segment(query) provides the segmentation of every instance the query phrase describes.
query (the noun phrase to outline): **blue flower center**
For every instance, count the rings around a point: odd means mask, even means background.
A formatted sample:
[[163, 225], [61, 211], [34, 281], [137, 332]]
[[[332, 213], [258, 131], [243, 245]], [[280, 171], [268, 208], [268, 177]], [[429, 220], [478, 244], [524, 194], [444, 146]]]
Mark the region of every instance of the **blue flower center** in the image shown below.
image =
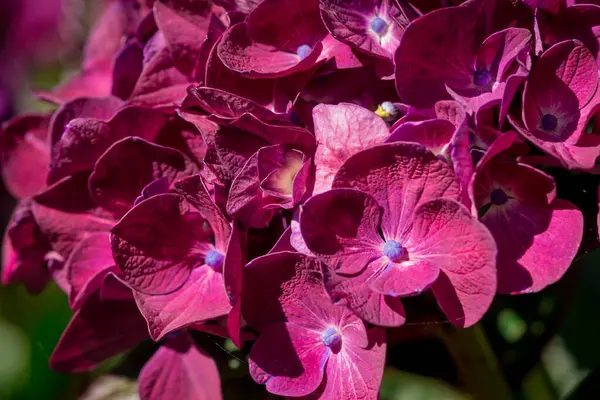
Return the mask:
[[556, 129], [558, 123], [557, 119], [554, 115], [550, 114], [546, 114], [542, 116], [541, 122], [542, 128], [546, 131], [552, 131]]
[[507, 194], [501, 189], [495, 189], [491, 192], [490, 196], [492, 204], [497, 205], [502, 205], [508, 202], [509, 198]]
[[220, 270], [223, 263], [224, 257], [224, 255], [219, 252], [215, 250], [211, 250], [206, 254], [205, 259], [205, 264], [218, 271]]
[[481, 69], [474, 72], [473, 81], [475, 85], [483, 87], [483, 86], [487, 86], [490, 82], [492, 78], [490, 72], [485, 69]]
[[383, 251], [384, 255], [388, 257], [391, 261], [396, 262], [400, 261], [404, 255], [404, 249], [401, 243], [394, 240], [389, 240], [385, 243]]
[[340, 333], [335, 327], [329, 327], [323, 331], [321, 335], [321, 339], [324, 345], [330, 348], [333, 348], [340, 345], [342, 338]]
[[300, 59], [304, 59], [305, 58], [311, 53], [312, 49], [309, 45], [304, 44], [304, 45], [299, 46], [297, 49], [297, 54]]
[[377, 35], [382, 36], [386, 33], [388, 27], [388, 23], [383, 19], [379, 17], [375, 17], [370, 23], [370, 27], [372, 31], [374, 31]]

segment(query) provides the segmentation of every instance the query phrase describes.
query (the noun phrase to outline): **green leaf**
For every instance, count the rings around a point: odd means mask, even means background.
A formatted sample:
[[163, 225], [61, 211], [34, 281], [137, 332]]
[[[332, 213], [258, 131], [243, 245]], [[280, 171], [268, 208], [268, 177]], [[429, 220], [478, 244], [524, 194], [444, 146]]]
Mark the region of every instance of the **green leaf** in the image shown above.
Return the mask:
[[428, 400], [433, 399], [456, 400], [464, 400], [470, 398], [442, 381], [432, 378], [422, 376], [406, 372], [390, 367], [385, 370], [380, 393], [382, 400]]

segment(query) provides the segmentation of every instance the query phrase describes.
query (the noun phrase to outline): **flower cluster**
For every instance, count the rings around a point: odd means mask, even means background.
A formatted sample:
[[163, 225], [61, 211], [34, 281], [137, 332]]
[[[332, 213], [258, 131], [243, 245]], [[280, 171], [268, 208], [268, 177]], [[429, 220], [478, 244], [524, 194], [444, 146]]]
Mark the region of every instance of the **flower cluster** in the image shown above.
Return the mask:
[[57, 106], [54, 112], [20, 115], [2, 129], [2, 172], [7, 188], [20, 201], [5, 235], [2, 283], [20, 282], [37, 293], [52, 279], [68, 296], [74, 315], [49, 361], [59, 371], [84, 371], [149, 338], [162, 344], [140, 373], [139, 390], [142, 399], [221, 399], [219, 376], [215, 362], [194, 342], [190, 330], [230, 338], [237, 346], [253, 342], [248, 361], [250, 376], [273, 394], [314, 399], [377, 399], [385, 361], [385, 328], [401, 326], [407, 319], [402, 298], [432, 294], [448, 321], [461, 329], [480, 321], [497, 293], [518, 294], [539, 291], [560, 279], [576, 256], [583, 234], [583, 214], [570, 202], [557, 198], [556, 181], [539, 166], [593, 172], [600, 152], [599, 42], [600, 6], [557, 1], [470, 0], [458, 6], [440, 7], [398, 0], [112, 0], [93, 28], [79, 73], [39, 97]]

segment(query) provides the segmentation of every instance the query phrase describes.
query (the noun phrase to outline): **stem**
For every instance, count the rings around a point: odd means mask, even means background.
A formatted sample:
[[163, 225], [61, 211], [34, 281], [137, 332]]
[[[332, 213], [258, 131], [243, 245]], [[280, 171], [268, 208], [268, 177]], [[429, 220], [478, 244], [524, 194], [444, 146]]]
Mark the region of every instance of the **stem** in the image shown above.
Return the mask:
[[513, 394], [505, 380], [493, 351], [490, 346], [484, 331], [479, 325], [464, 329], [459, 329], [452, 327], [443, 327], [440, 331], [441, 338], [454, 360], [461, 376], [469, 391], [475, 399], [498, 400], [510, 400], [514, 398]]

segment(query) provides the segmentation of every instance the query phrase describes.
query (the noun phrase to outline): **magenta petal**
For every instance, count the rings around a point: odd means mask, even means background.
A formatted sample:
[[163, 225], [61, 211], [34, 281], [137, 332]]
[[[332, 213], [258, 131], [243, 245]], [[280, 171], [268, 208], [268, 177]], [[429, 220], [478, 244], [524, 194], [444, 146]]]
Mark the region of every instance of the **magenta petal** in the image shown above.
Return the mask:
[[386, 353], [386, 337], [385, 330], [378, 328], [373, 328], [368, 331], [369, 345], [365, 348], [355, 346], [346, 350], [341, 354], [331, 356], [327, 362], [326, 377], [322, 385], [311, 398], [317, 398], [324, 399], [335, 398], [353, 400], [375, 400], [379, 398], [379, 392], [384, 370]]
[[223, 276], [225, 288], [232, 308], [228, 317], [228, 332], [234, 344], [240, 348], [244, 345], [241, 331], [242, 320], [241, 311], [241, 307], [243, 284], [243, 270], [247, 260], [247, 233], [240, 228], [239, 223], [235, 223], [232, 230], [227, 247], [223, 264]]
[[[591, 52], [580, 42], [576, 40], [568, 40], [554, 45], [543, 54], [530, 75], [529, 90], [539, 107], [552, 107], [553, 97], [561, 95], [555, 91], [559, 89], [558, 85], [563, 84], [576, 98], [575, 107], [582, 108], [588, 103], [596, 91], [598, 83], [598, 68]], [[532, 129], [534, 127], [528, 123], [528, 127]]]
[[209, 248], [209, 234], [203, 227], [203, 218], [197, 213], [191, 211], [189, 205], [182, 196], [174, 194], [161, 194], [144, 201], [128, 212], [111, 231], [111, 245], [116, 263], [122, 271], [124, 280], [135, 290], [150, 294], [167, 294], [183, 286], [188, 280], [193, 269], [203, 264], [202, 260]]
[[121, 99], [128, 99], [131, 94], [142, 71], [143, 63], [143, 53], [139, 43], [134, 40], [132, 40], [124, 46], [116, 57], [113, 68], [112, 85], [111, 93]]
[[389, 296], [385, 296], [370, 289], [367, 282], [372, 274], [364, 272], [355, 276], [344, 276], [335, 274], [332, 270], [324, 268], [325, 286], [332, 300], [336, 303], [347, 306], [366, 322], [377, 325], [387, 327], [396, 327], [404, 324], [406, 317], [403, 307], [399, 298]]
[[292, 228], [290, 225], [282, 234], [279, 238], [275, 244], [267, 254], [282, 252], [286, 251], [291, 252], [295, 251], [294, 247], [290, 243], [292, 232]]
[[253, 346], [249, 355], [250, 373], [252, 377], [257, 383], [266, 385], [267, 390], [271, 393], [283, 396], [305, 396], [315, 391], [323, 379], [325, 366], [330, 350], [322, 343], [319, 333], [291, 323], [272, 323], [263, 331]]
[[387, 143], [400, 141], [407, 142], [413, 142], [421, 144], [431, 151], [436, 155], [445, 155], [446, 147], [450, 142], [455, 130], [454, 124], [449, 121], [440, 119], [433, 119], [420, 122], [407, 122], [396, 127], [392, 132], [386, 141]]
[[[321, 17], [327, 28], [336, 39], [366, 54], [380, 58], [391, 58], [398, 45], [409, 22], [417, 16], [413, 9], [402, 2], [400, 7], [397, 2], [390, 0], [356, 0], [352, 1], [332, 0], [320, 0]], [[371, 21], [378, 17], [382, 20], [381, 25], [378, 29], [382, 30], [381, 35], [371, 28]]]
[[232, 229], [230, 224], [211, 197], [200, 175], [195, 175], [178, 181], [175, 185], [177, 191], [185, 197], [201, 214], [209, 223], [215, 237], [215, 245], [218, 251], [225, 251]]
[[137, 136], [149, 140], [153, 140], [166, 120], [164, 114], [150, 109], [141, 108], [130, 106], [119, 111], [110, 121], [106, 122], [91, 118], [76, 118], [67, 124], [60, 140], [55, 147], [56, 153], [52, 160], [51, 168], [48, 180], [52, 183], [62, 178], [77, 172], [87, 171], [92, 169], [96, 160], [115, 142], [128, 136]]
[[[137, 105], [149, 107], [163, 107], [168, 108], [180, 105], [186, 94], [186, 90], [190, 83], [190, 79], [184, 75], [176, 68], [174, 60], [169, 48], [166, 47], [156, 46], [160, 48], [144, 66], [135, 87], [132, 92], [130, 102]], [[144, 54], [149, 53], [145, 47]]]
[[136, 137], [127, 137], [111, 146], [98, 160], [89, 179], [89, 188], [92, 197], [97, 204], [108, 210], [112, 211], [118, 215], [122, 215], [130, 209], [146, 185], [157, 179], [165, 177], [171, 184], [179, 179], [199, 172], [199, 168], [185, 155], [174, 149], [157, 145]]
[[507, 28], [507, 29], [497, 32], [489, 36], [480, 46], [476, 61], [479, 67], [484, 67], [496, 77], [496, 81], [501, 82], [508, 78], [507, 74], [512, 63], [520, 56], [524, 55], [531, 49], [533, 42], [533, 36], [528, 29], [516, 28]]
[[[452, 88], [471, 86], [472, 82], [472, 75], [471, 71], [476, 52], [477, 41], [476, 30], [478, 19], [478, 11], [473, 7], [450, 7], [436, 10], [419, 18], [409, 25], [395, 54], [394, 64], [401, 67], [396, 69], [396, 86], [399, 94], [403, 101], [410, 105], [421, 108], [432, 107], [436, 101], [449, 98], [446, 89], [446, 85]], [[458, 25], [455, 21], [462, 21]]]
[[292, 52], [259, 43], [253, 43], [248, 36], [246, 23], [240, 23], [232, 27], [224, 33], [217, 49], [218, 55], [225, 66], [235, 72], [256, 78], [276, 78], [285, 76], [311, 68], [317, 60], [322, 50], [323, 45], [319, 42], [310, 49], [310, 53], [304, 58]]
[[[550, 204], [551, 210], [543, 210], [535, 207], [519, 206], [508, 212], [486, 216], [484, 222], [490, 229], [497, 241], [499, 250], [498, 267], [498, 292], [511, 294], [537, 292], [560, 279], [571, 264], [577, 253], [583, 232], [583, 217], [578, 208], [568, 201], [558, 199]], [[517, 225], [525, 228], [520, 230], [514, 229]]]
[[[55, 253], [59, 255], [59, 259], [68, 259], [75, 246], [84, 238], [88, 235], [98, 232], [108, 232], [116, 222], [110, 218], [90, 210], [70, 210], [64, 211], [42, 204], [42, 199], [38, 198], [32, 205], [32, 211], [36, 221], [43, 236], [49, 240]], [[59, 282], [64, 290], [69, 291], [68, 287], [67, 270], [63, 268], [52, 271], [54, 279]], [[58, 200], [63, 199], [67, 196], [64, 191], [60, 190], [56, 185]], [[73, 200], [77, 200], [79, 196], [74, 192], [70, 193], [67, 191]], [[51, 198], [50, 190], [46, 192], [47, 198]], [[68, 205], [68, 202], [64, 202], [63, 205]]]
[[441, 270], [440, 276], [432, 288], [440, 306], [447, 316], [450, 322], [459, 327], [467, 327], [473, 325], [482, 317], [489, 307], [496, 291], [496, 245], [491, 234], [485, 226], [472, 217], [466, 208], [455, 201], [446, 199], [438, 199], [423, 204], [416, 210], [412, 225], [402, 241], [408, 250], [409, 256], [417, 260], [422, 259], [427, 262], [435, 263]]
[[286, 321], [286, 317], [282, 307], [280, 298], [284, 295], [284, 284], [293, 280], [298, 271], [305, 270], [313, 270], [319, 268], [320, 264], [316, 259], [298, 253], [286, 252], [272, 253], [255, 259], [248, 263], [244, 269], [242, 300], [242, 314], [247, 322], [256, 329], [261, 330], [271, 323]]
[[251, 156], [233, 181], [231, 187], [227, 201], [227, 214], [239, 220], [248, 226], [255, 228], [264, 228], [270, 221], [275, 210], [264, 208], [269, 202], [260, 187], [259, 172], [259, 151]]
[[237, 95], [219, 89], [206, 87], [193, 87], [188, 90], [188, 95], [200, 104], [202, 108], [209, 113], [214, 114], [223, 118], [236, 118], [247, 112], [254, 115], [260, 119], [265, 121], [278, 120], [284, 119], [284, 117], [274, 113], [268, 109], [258, 104], [253, 101]]
[[336, 105], [321, 104], [313, 109], [313, 117], [315, 128], [315, 136], [318, 144], [315, 156], [316, 172], [315, 193], [320, 193], [330, 188], [335, 174], [344, 162], [352, 155], [371, 146], [383, 143], [389, 135], [389, 130], [386, 123], [374, 113], [362, 107], [347, 103]]
[[49, 117], [41, 114], [25, 114], [3, 124], [0, 131], [0, 141], [2, 173], [3, 182], [10, 193], [18, 199], [23, 199], [37, 193], [45, 186], [50, 154], [47, 142], [47, 135], [49, 123]]
[[319, 5], [317, 0], [298, 1], [294, 0], [262, 0], [248, 17], [248, 32], [252, 40], [282, 49], [296, 50], [300, 46], [306, 44], [313, 44], [312, 42], [325, 36], [326, 32], [319, 14]]
[[385, 238], [395, 238], [411, 218], [417, 206], [429, 200], [441, 197], [457, 199], [459, 195], [459, 187], [453, 172], [446, 162], [441, 161], [419, 144], [398, 142], [374, 147], [361, 151], [347, 160], [336, 175], [333, 184], [334, 188], [348, 187], [360, 190], [371, 195], [384, 210], [381, 225], [382, 231]]
[[327, 265], [338, 273], [351, 274], [358, 273], [364, 270], [368, 265], [382, 257], [383, 240], [378, 232], [379, 224], [381, 220], [381, 209], [372, 197], [365, 193], [350, 189], [334, 189], [312, 197], [303, 205], [300, 217], [300, 226], [303, 238], [310, 251], [325, 261]]
[[108, 121], [116, 114], [119, 109], [123, 107], [123, 102], [118, 98], [111, 96], [100, 98], [93, 98], [81, 97], [63, 104], [56, 111], [53, 115], [50, 125], [50, 140], [53, 159], [56, 155], [56, 146], [59, 142], [67, 125], [72, 120], [76, 118], [92, 118], [104, 121]]
[[3, 238], [1, 283], [5, 285], [18, 282], [23, 283], [30, 292], [35, 293], [40, 292], [50, 280], [51, 276], [45, 261], [45, 256], [51, 249], [50, 244], [43, 235], [35, 219], [31, 201], [22, 201], [17, 206], [12, 215]]
[[182, 328], [202, 322], [206, 320], [226, 315], [231, 309], [230, 303], [226, 293], [222, 275], [205, 264], [194, 269], [185, 283], [172, 293], [160, 295], [151, 295], [138, 292], [134, 292], [134, 296], [141, 313], [147, 321], [151, 337], [155, 340], [159, 340], [169, 333], [174, 332]]
[[121, 300], [101, 301], [97, 292], [86, 301], [81, 309], [76, 312], [63, 334], [50, 358], [50, 367], [55, 370], [66, 372], [78, 372], [90, 370], [101, 362], [130, 348], [148, 337], [146, 323], [140, 314], [134, 302], [130, 300]]
[[388, 262], [381, 270], [368, 280], [368, 286], [373, 290], [381, 294], [398, 297], [403, 297], [417, 295], [427, 289], [435, 282], [439, 275], [440, 271], [440, 266], [425, 259], [412, 262], [407, 262], [396, 264], [392, 262]]
[[200, 55], [201, 44], [206, 37], [210, 21], [211, 9], [211, 4], [207, 1], [185, 2], [174, 0], [159, 0], [154, 3], [154, 16], [158, 28], [163, 35], [178, 68], [183, 74], [191, 76]]
[[92, 233], [82, 239], [74, 249], [66, 263], [65, 268], [67, 272], [70, 285], [69, 300], [73, 309], [78, 309], [93, 292], [100, 287], [105, 276], [110, 272], [114, 272], [117, 270], [113, 259], [108, 232], [99, 232], [97, 233]]
[[196, 346], [192, 338], [188, 333], [182, 332], [175, 337], [169, 339], [157, 351], [141, 370], [139, 378], [139, 391], [141, 399], [152, 400], [186, 399], [193, 400], [222, 400], [220, 376], [215, 361]]

